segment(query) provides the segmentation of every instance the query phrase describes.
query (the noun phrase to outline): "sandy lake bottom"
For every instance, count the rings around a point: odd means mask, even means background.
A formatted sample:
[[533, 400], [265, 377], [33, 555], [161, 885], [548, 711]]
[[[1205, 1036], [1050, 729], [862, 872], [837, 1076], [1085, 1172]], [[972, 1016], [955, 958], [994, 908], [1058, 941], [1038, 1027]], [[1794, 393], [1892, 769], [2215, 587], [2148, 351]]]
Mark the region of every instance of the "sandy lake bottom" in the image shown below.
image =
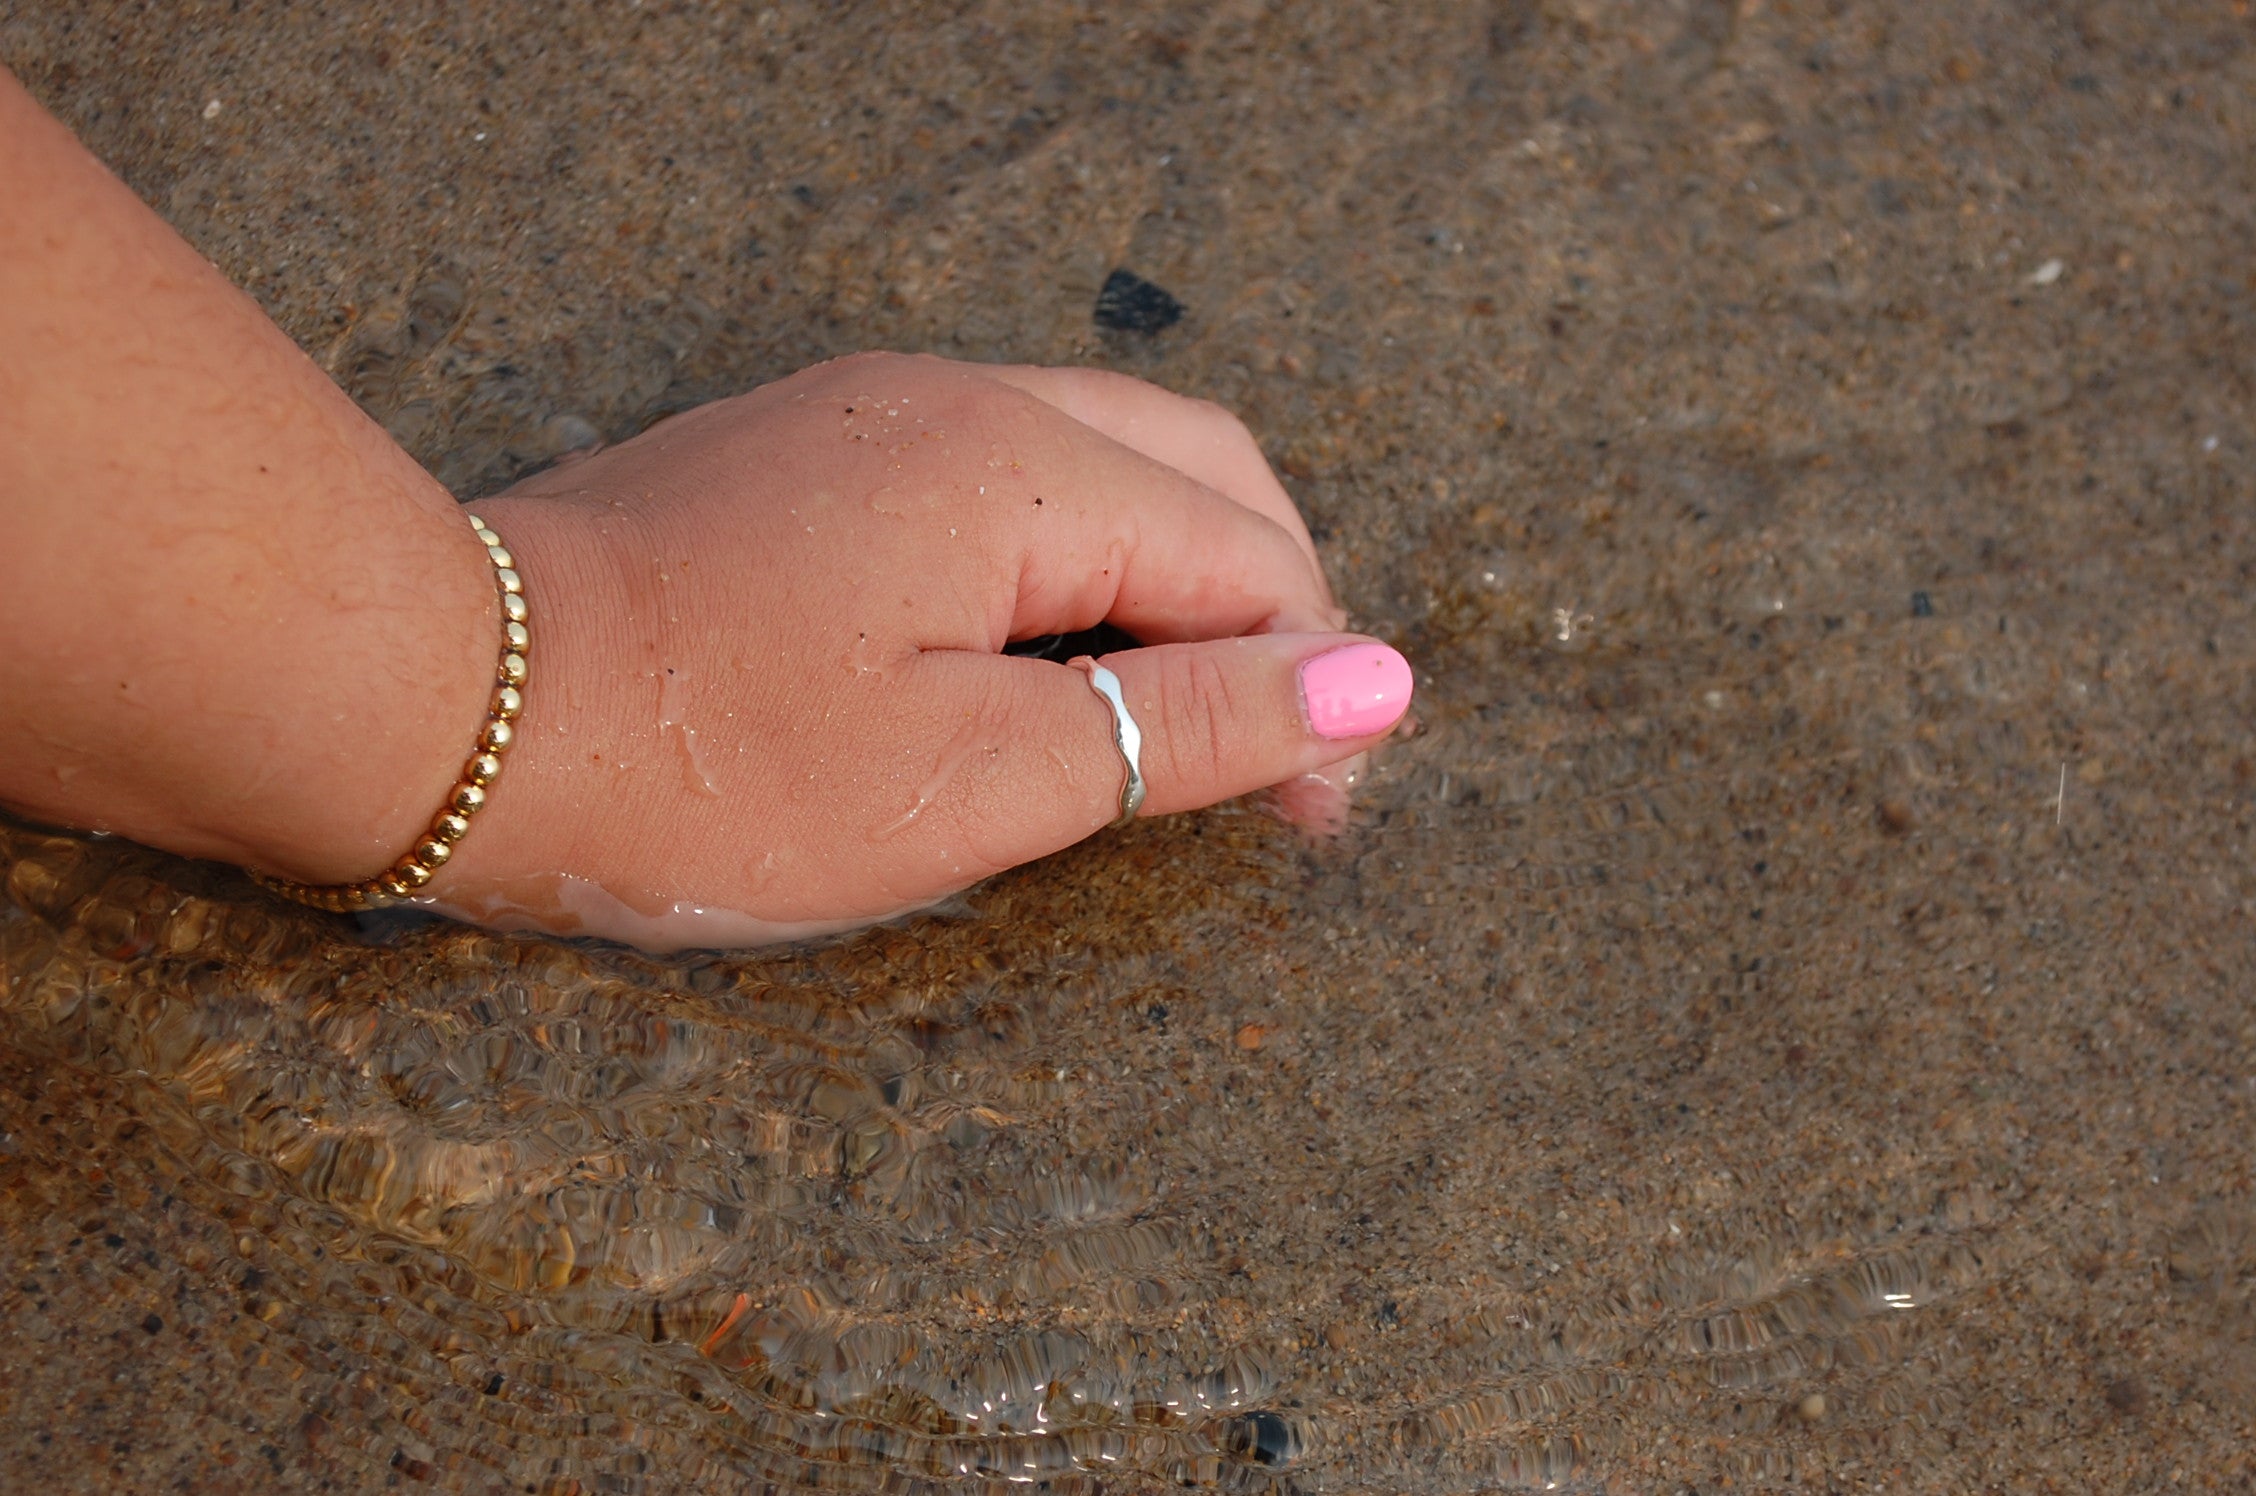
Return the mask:
[[[0, 58], [463, 496], [685, 406], [863, 346], [1117, 367], [1240, 411], [1303, 504], [1348, 609], [1417, 664], [1419, 729], [1380, 764], [1343, 839], [1313, 848], [1246, 806], [1114, 832], [974, 891], [956, 912], [807, 951], [671, 959], [424, 924], [368, 928], [275, 904], [228, 871], [0, 823], [0, 1486], [22, 1491], [1228, 1492], [2248, 1490], [2256, 1479], [2256, 846], [2255, 21], [2224, 0], [1957, 5], [1788, 0], [1021, 4], [463, 6], [0, 4]], [[1156, 332], [1097, 325], [1099, 287], [1127, 267], [1185, 308]]]

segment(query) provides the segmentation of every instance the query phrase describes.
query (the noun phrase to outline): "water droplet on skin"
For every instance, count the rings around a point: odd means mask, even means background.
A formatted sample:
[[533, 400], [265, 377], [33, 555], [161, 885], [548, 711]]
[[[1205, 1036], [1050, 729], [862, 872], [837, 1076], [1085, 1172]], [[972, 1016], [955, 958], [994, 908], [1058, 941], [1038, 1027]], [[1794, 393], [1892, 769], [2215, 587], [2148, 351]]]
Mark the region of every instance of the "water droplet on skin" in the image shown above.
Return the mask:
[[874, 644], [866, 633], [858, 633], [848, 652], [847, 666], [858, 677], [870, 676], [883, 680], [889, 673], [889, 662], [881, 646]]
[[784, 864], [784, 858], [775, 850], [771, 849], [746, 863], [744, 872], [747, 893], [756, 897], [764, 892], [774, 883]]
[[903, 813], [873, 829], [867, 836], [871, 842], [881, 842], [892, 838], [915, 823], [943, 790], [962, 764], [983, 742], [989, 734], [1002, 726], [1000, 719], [983, 719], [975, 716], [968, 719], [950, 739], [940, 754], [933, 770], [917, 788], [912, 804]]
[[712, 779], [696, 729], [682, 718], [683, 701], [687, 690], [687, 676], [677, 667], [666, 667], [660, 671], [659, 728], [661, 733], [673, 736], [678, 746], [685, 772], [685, 782], [692, 791], [711, 798], [720, 798], [720, 791]]

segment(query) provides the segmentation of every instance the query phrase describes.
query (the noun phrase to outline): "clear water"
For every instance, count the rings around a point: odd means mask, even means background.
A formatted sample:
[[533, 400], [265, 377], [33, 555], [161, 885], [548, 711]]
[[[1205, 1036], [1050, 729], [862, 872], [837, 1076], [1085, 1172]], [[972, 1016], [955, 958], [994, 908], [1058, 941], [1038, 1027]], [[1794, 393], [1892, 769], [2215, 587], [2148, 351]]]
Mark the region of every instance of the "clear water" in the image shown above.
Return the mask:
[[[2228, 7], [1585, 4], [1252, 6], [782, 6], [741, 14], [567, 6], [548, 29], [435, 3], [267, 21], [0, 7], [0, 54], [464, 494], [708, 396], [862, 345], [1113, 365], [1239, 408], [1305, 505], [1347, 607], [1419, 665], [1419, 731], [1373, 768], [1346, 836], [1314, 849], [1246, 806], [1104, 836], [917, 922], [809, 951], [672, 959], [432, 925], [356, 926], [275, 905], [226, 872], [15, 825], [0, 833], [0, 1361], [0, 1468], [25, 1488], [1051, 1492], [2235, 1488], [2256, 1445], [2256, 1021], [2250, 1017], [2251, 399], [2242, 379], [2256, 50]], [[1096, 289], [1125, 263], [1189, 308], [1155, 336], [1097, 329]]]

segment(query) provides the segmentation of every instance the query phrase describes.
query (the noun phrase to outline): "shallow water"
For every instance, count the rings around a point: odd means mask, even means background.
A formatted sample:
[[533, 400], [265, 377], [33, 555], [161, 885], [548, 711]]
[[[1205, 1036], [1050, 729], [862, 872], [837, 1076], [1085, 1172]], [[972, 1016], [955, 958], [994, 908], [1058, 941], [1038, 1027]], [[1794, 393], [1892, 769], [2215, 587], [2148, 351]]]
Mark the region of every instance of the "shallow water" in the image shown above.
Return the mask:
[[[1136, 1491], [1474, 1492], [1495, 1489], [2248, 1489], [2256, 1420], [2256, 1012], [2249, 1007], [2255, 522], [2248, 368], [2256, 31], [2227, 5], [1526, 4], [565, 8], [535, 31], [433, 4], [163, 18], [124, 8], [0, 7], [0, 55], [463, 494], [696, 401], [861, 345], [1114, 365], [1239, 408], [1305, 504], [1347, 607], [1419, 665], [1421, 730], [1374, 768], [1344, 840], [1314, 849], [1242, 806], [1111, 835], [976, 890], [961, 909], [812, 951], [683, 959], [282, 909], [228, 872], [13, 826], [0, 839], [0, 1475], [21, 1489]], [[1153, 335], [1097, 327], [1097, 289], [1121, 265], [1165, 287], [1188, 311]]]

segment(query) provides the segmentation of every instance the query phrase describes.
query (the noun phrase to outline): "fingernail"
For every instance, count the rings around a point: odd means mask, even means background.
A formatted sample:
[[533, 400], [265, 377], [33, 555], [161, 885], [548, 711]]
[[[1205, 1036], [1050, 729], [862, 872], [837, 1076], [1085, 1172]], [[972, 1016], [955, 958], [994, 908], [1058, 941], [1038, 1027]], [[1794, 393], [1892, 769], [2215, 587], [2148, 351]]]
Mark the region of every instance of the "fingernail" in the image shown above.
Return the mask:
[[1387, 730], [1401, 717], [1411, 698], [1413, 681], [1409, 663], [1399, 652], [1383, 644], [1348, 645], [1305, 660], [1300, 667], [1301, 693], [1310, 724], [1316, 734], [1329, 739], [1359, 738]]

